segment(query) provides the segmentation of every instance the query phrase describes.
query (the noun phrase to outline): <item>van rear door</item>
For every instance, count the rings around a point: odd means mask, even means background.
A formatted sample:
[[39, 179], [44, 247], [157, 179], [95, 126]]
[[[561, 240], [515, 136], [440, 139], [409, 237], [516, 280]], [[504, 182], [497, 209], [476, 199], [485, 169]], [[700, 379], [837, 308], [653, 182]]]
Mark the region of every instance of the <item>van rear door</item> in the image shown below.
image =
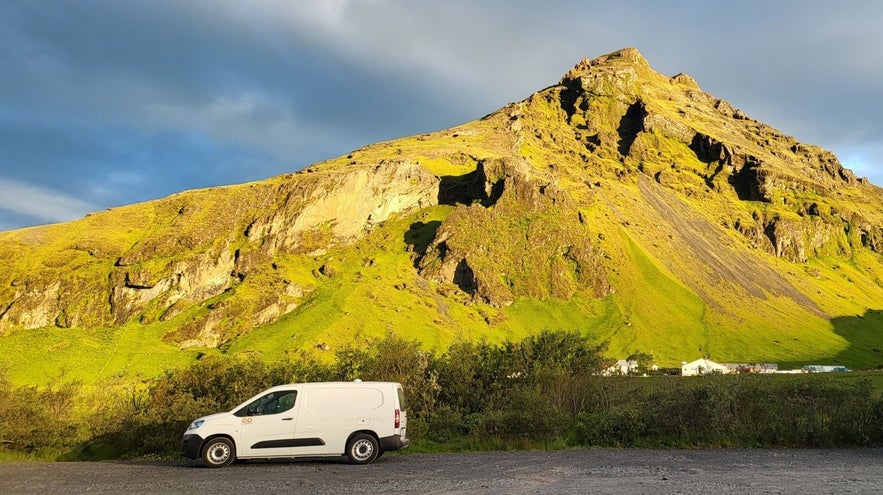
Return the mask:
[[400, 384], [396, 384], [397, 405], [396, 412], [396, 422], [395, 426], [396, 430], [403, 442], [407, 443], [406, 429], [407, 423], [407, 408], [405, 396], [403, 389]]

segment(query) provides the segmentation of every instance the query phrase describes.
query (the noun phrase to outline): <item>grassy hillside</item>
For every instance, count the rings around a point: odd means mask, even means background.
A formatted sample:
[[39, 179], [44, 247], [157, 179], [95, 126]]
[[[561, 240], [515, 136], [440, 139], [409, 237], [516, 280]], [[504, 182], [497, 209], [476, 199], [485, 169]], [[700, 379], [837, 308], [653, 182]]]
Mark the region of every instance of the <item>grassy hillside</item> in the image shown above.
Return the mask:
[[883, 190], [857, 178], [825, 150], [796, 141], [703, 91], [687, 76], [668, 77], [654, 72], [636, 50], [625, 50], [576, 65], [560, 82], [478, 120], [451, 129], [374, 144], [292, 174], [248, 184], [186, 192], [155, 201], [97, 213], [70, 223], [0, 233], [0, 364], [16, 384], [144, 379], [211, 354], [258, 355], [270, 361], [301, 352], [326, 361], [349, 343], [369, 343], [392, 332], [439, 354], [459, 340], [511, 341], [546, 330], [576, 330], [607, 347], [607, 358], [618, 359], [637, 351], [654, 354], [658, 365], [669, 367], [704, 356], [728, 362], [777, 362], [784, 367], [810, 363], [866, 368], [883, 366]]
[[[578, 330], [598, 343], [608, 342], [608, 356], [621, 359], [635, 351], [652, 352], [660, 366], [673, 367], [702, 355], [733, 362], [780, 362], [780, 366], [837, 363], [869, 368], [880, 363], [879, 329], [883, 327], [883, 312], [827, 320], [808, 315], [787, 298], [776, 302], [778, 314], [742, 311], [737, 300], [728, 308], [712, 309], [654, 260], [622, 230], [606, 239], [621, 245], [623, 257], [611, 281], [618, 291], [602, 300], [580, 295], [567, 300], [520, 298], [506, 309], [472, 302], [453, 285], [428, 282], [415, 275], [410, 243], [421, 242], [411, 229], [417, 218], [429, 225], [444, 218], [452, 207], [441, 206], [389, 221], [355, 244], [325, 257], [292, 256], [276, 259], [277, 268], [291, 278], [313, 279], [318, 287], [298, 308], [278, 320], [259, 327], [219, 347], [181, 348], [164, 342], [162, 337], [193, 317], [187, 312], [171, 320], [144, 325], [133, 321], [118, 328], [18, 330], [3, 336], [4, 356], [1, 362], [15, 384], [49, 384], [60, 380], [96, 383], [107, 380], [147, 378], [165, 369], [185, 366], [203, 354], [258, 354], [271, 361], [305, 350], [323, 359], [331, 359], [334, 352], [350, 342], [370, 342], [391, 333], [422, 342], [425, 349], [440, 352], [457, 340], [516, 340], [545, 329]], [[242, 286], [219, 297], [212, 304], [236, 297]], [[310, 273], [321, 266], [331, 267], [331, 276]]]

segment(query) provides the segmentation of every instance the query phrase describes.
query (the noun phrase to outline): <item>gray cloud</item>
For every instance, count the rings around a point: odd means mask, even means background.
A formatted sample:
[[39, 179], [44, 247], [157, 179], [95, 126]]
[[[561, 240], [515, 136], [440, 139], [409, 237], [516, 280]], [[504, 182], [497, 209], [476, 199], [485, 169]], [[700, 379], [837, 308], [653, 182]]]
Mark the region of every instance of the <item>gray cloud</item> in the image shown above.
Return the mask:
[[[861, 175], [883, 185], [883, 130], [877, 116], [883, 108], [883, 64], [881, 60], [883, 4], [857, 0], [836, 5], [814, 1], [703, 1], [551, 2], [450, 0], [443, 2], [388, 0], [341, 1], [101, 1], [60, 4], [48, 1], [10, 0], [0, 5], [0, 178], [19, 187], [55, 190], [59, 196], [100, 208], [159, 197], [185, 189], [255, 180], [296, 169], [375, 141], [440, 129], [471, 120], [553, 83], [583, 56], [594, 57], [625, 46], [637, 46], [661, 73], [691, 73], [706, 90], [799, 139], [830, 148]], [[51, 221], [31, 209], [14, 213], [0, 210], [0, 229]]]
[[94, 206], [74, 198], [59, 194], [55, 191], [3, 179], [0, 179], [0, 210], [5, 210], [17, 215], [21, 215], [36, 218], [45, 222], [58, 222], [70, 220], [80, 217], [91, 211], [95, 210]]

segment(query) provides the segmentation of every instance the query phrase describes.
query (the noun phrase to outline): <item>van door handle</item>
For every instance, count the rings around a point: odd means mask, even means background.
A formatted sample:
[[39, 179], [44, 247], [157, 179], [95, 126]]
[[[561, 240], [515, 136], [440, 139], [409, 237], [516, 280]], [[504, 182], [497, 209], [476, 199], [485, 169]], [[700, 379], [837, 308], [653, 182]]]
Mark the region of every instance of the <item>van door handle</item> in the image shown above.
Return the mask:
[[287, 418], [282, 418], [282, 421], [290, 421], [294, 419], [293, 417], [285, 417]]

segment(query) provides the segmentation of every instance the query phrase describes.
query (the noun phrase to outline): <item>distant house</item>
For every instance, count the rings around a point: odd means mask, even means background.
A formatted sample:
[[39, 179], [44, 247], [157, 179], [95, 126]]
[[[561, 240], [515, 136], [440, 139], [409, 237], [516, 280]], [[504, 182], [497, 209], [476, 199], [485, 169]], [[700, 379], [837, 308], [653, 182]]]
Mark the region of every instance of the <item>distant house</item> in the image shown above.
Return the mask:
[[689, 363], [686, 362], [682, 362], [681, 369], [681, 376], [692, 376], [710, 374], [723, 374], [730, 373], [730, 369], [726, 366], [708, 359], [702, 358]]
[[637, 371], [638, 364], [636, 360], [618, 360], [616, 363], [610, 366], [603, 371], [602, 370], [602, 375], [606, 376], [617, 375], [628, 375]]

